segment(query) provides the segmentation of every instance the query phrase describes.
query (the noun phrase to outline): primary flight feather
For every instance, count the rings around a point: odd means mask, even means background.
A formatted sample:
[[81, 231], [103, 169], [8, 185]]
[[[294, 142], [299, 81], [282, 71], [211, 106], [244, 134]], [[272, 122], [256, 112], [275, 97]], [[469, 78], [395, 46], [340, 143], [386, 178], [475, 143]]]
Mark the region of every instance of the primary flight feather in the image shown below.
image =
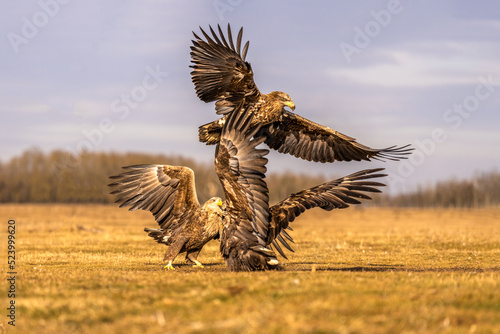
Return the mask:
[[241, 50], [243, 28], [241, 28], [234, 43], [230, 26], [227, 27], [227, 39], [219, 25], [218, 33], [209, 26], [210, 34], [200, 28], [203, 38], [194, 33], [191, 49], [192, 70], [191, 74], [197, 95], [204, 102], [215, 102], [216, 113], [224, 117], [199, 127], [199, 140], [207, 144], [219, 143], [222, 130], [229, 114], [244, 108], [254, 114], [254, 124], [261, 124], [260, 130], [255, 134], [256, 138], [265, 137], [265, 143], [272, 149], [310, 161], [320, 162], [376, 160], [398, 160], [406, 157], [412, 150], [408, 145], [400, 147], [394, 146], [381, 149], [374, 149], [359, 143], [353, 138], [328, 127], [320, 125], [285, 109], [286, 106], [295, 111], [295, 105], [290, 96], [284, 92], [274, 91], [268, 94], [261, 93], [254, 82], [252, 66], [245, 60], [249, 45], [248, 41]]

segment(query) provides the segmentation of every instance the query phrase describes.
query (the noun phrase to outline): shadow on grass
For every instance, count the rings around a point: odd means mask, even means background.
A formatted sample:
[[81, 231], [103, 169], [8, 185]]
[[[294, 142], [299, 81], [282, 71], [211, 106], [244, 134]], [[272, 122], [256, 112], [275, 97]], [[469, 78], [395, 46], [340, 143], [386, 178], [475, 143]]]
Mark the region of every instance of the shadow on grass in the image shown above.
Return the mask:
[[[295, 269], [290, 268], [287, 270], [298, 271], [309, 271], [313, 270], [318, 271], [327, 271], [350, 272], [460, 272], [458, 273], [473, 272], [477, 273], [486, 272], [500, 272], [500, 267], [479, 268], [477, 267], [463, 267], [463, 266], [439, 268], [433, 267], [424, 267], [420, 268], [414, 267], [406, 267], [402, 265], [395, 265], [375, 264], [365, 266], [358, 266], [334, 268], [313, 268], [303, 269], [305, 268]], [[301, 265], [305, 264], [314, 266], [316, 263], [295, 263]]]
[[[217, 263], [213, 262], [215, 263], [203, 263], [203, 268], [197, 267], [192, 264], [186, 263], [173, 263], [173, 267], [176, 269], [182, 269], [183, 271], [187, 270], [191, 270], [196, 271], [196, 270], [201, 271], [209, 269], [214, 270], [221, 267], [226, 267], [221, 263]], [[151, 266], [157, 269], [158, 268], [165, 269], [167, 272], [168, 270], [164, 268], [166, 265], [166, 263], [145, 263], [144, 266], [149, 267]]]
[[[500, 272], [500, 266], [492, 267], [466, 267], [462, 266], [450, 267], [408, 267], [403, 265], [393, 264], [371, 264], [364, 266], [329, 267], [325, 267], [325, 263], [305, 262], [297, 262], [293, 263], [288, 263], [283, 266], [283, 272], [308, 272], [313, 271], [322, 272], [409, 272], [417, 272], [450, 272], [465, 273]], [[227, 271], [225, 264], [217, 262], [213, 262], [211, 263], [203, 263], [204, 268], [193, 267], [191, 264], [185, 263], [180, 263], [174, 264], [174, 268], [181, 270], [183, 272], [202, 271], [213, 272], [223, 272]], [[164, 267], [160, 264], [146, 263], [145, 266]]]

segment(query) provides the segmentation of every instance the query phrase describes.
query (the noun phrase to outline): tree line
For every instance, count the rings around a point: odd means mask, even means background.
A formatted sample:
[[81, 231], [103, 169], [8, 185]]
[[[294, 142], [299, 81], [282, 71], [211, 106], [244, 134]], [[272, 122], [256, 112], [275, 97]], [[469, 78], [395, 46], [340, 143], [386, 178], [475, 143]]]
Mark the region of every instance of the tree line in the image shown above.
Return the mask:
[[[33, 203], [113, 203], [113, 196], [109, 195], [110, 188], [106, 185], [112, 182], [108, 177], [122, 172], [121, 166], [140, 164], [163, 164], [189, 167], [194, 171], [197, 191], [199, 202], [203, 203], [211, 197], [216, 196], [223, 198], [223, 191], [214, 169], [213, 163], [201, 163], [189, 158], [177, 155], [146, 154], [138, 153], [82, 152], [76, 155], [66, 151], [57, 150], [45, 153], [38, 149], [30, 149], [4, 163], [0, 163], [0, 202]], [[272, 203], [284, 198], [291, 193], [323, 182], [323, 178], [289, 173], [279, 174], [269, 174], [266, 179], [270, 189], [270, 199]]]
[[[122, 166], [138, 164], [164, 164], [190, 167], [195, 173], [198, 196], [200, 203], [215, 195], [223, 198], [223, 192], [213, 167], [213, 163], [201, 163], [186, 157], [175, 155], [132, 153], [82, 152], [77, 155], [60, 150], [45, 153], [38, 149], [30, 149], [6, 162], [0, 162], [0, 202], [31, 203], [111, 203], [115, 200], [109, 193], [109, 176], [119, 174]], [[472, 179], [462, 180], [445, 180], [428, 187], [420, 187], [417, 191], [391, 196], [384, 194], [375, 196], [374, 201], [364, 204], [384, 206], [443, 207], [475, 207], [500, 205], [500, 173], [496, 171], [477, 173]], [[295, 192], [328, 181], [324, 176], [314, 176], [289, 172], [267, 174], [266, 181], [268, 185], [271, 204], [276, 202]]]
[[381, 197], [377, 201], [379, 205], [403, 207], [468, 208], [475, 208], [500, 205], [500, 173], [496, 170], [484, 172], [477, 172], [471, 179], [452, 179], [436, 182], [435, 184], [423, 187], [418, 187], [417, 191], [390, 196]]

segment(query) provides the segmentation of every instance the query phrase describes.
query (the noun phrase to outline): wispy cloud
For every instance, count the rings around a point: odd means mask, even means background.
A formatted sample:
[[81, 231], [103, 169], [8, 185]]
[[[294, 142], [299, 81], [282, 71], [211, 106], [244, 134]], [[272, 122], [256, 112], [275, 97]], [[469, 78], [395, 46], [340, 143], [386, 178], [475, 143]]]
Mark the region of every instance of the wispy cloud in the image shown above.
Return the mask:
[[[462, 43], [441, 41], [437, 42], [416, 43], [422, 47], [414, 44], [409, 49], [403, 45], [398, 49], [387, 49], [379, 50], [382, 59], [390, 59], [391, 61], [378, 62], [361, 67], [349, 68], [332, 68], [328, 70], [329, 76], [344, 78], [358, 83], [394, 87], [421, 87], [472, 84], [477, 81], [477, 76], [483, 73], [489, 73], [496, 70], [500, 73], [500, 66], [494, 54], [500, 53], [499, 43], [471, 41]], [[428, 49], [433, 49], [432, 53]]]

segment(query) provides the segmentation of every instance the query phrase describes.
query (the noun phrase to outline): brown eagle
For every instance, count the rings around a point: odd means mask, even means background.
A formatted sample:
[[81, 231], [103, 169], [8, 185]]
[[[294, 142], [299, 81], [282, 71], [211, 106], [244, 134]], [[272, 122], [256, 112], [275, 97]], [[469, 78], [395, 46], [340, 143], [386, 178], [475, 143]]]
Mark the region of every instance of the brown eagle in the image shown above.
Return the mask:
[[336, 131], [328, 127], [317, 124], [297, 114], [287, 111], [285, 107], [295, 110], [295, 105], [289, 95], [278, 90], [264, 95], [258, 89], [253, 78], [253, 71], [249, 62], [245, 60], [248, 49], [249, 41], [241, 48], [243, 28], [241, 28], [236, 39], [236, 46], [233, 40], [231, 30], [228, 23], [227, 39], [218, 25], [218, 34], [209, 26], [211, 36], [199, 27], [205, 39], [201, 38], [193, 32], [196, 41], [192, 41], [191, 52], [192, 70], [191, 74], [197, 95], [204, 102], [215, 102], [216, 113], [224, 116], [218, 120], [199, 127], [199, 140], [209, 145], [218, 143], [228, 114], [243, 108], [254, 114], [254, 122], [262, 125], [259, 131], [255, 134], [256, 138], [265, 137], [264, 141], [270, 148], [282, 153], [288, 153], [296, 157], [315, 162], [356, 161], [375, 159], [380, 160], [398, 160], [406, 157], [412, 149], [408, 145], [400, 147], [394, 146], [381, 149], [374, 149], [359, 143], [353, 138]]
[[186, 251], [186, 260], [202, 268], [202, 264], [196, 258], [207, 241], [221, 237], [221, 251], [230, 270], [253, 270], [277, 268], [278, 262], [272, 248], [273, 246], [282, 256], [286, 257], [278, 242], [288, 249], [293, 251], [286, 240], [293, 241], [286, 231], [293, 220], [307, 209], [319, 207], [325, 210], [347, 207], [351, 204], [359, 204], [359, 199], [371, 199], [365, 192], [381, 192], [376, 188], [385, 184], [367, 180], [385, 176], [378, 173], [383, 169], [372, 169], [363, 171], [295, 193], [273, 206], [269, 207], [267, 186], [264, 180], [267, 160], [265, 156], [269, 151], [255, 148], [265, 137], [256, 139], [254, 135], [261, 126], [251, 126], [252, 114], [244, 111], [229, 116], [228, 122], [221, 134], [221, 140], [217, 147], [215, 161], [216, 170], [224, 189], [226, 199], [224, 204], [220, 198], [211, 198], [201, 207], [197, 198], [193, 171], [187, 167], [160, 165], [140, 165], [125, 167], [126, 172], [110, 177], [116, 181], [108, 185], [114, 190], [110, 193], [117, 196], [116, 203], [131, 210], [141, 209], [152, 212], [161, 229], [146, 228], [145, 231], [158, 242], [169, 246], [164, 259], [169, 262], [165, 268], [174, 269], [172, 263], [178, 254]]
[[196, 194], [194, 171], [187, 167], [163, 165], [135, 165], [122, 168], [128, 170], [121, 174], [109, 177], [116, 181], [108, 185], [114, 190], [110, 193], [117, 196], [116, 202], [122, 207], [129, 207], [130, 211], [139, 209], [150, 211], [159, 225], [160, 229], [144, 228], [147, 233], [158, 242], [169, 246], [163, 259], [169, 263], [164, 267], [173, 271], [172, 263], [178, 254], [186, 251], [186, 260], [196, 266], [204, 267], [197, 259], [198, 254], [206, 243], [219, 236], [223, 218], [222, 201], [218, 196], [210, 199], [201, 207]]

